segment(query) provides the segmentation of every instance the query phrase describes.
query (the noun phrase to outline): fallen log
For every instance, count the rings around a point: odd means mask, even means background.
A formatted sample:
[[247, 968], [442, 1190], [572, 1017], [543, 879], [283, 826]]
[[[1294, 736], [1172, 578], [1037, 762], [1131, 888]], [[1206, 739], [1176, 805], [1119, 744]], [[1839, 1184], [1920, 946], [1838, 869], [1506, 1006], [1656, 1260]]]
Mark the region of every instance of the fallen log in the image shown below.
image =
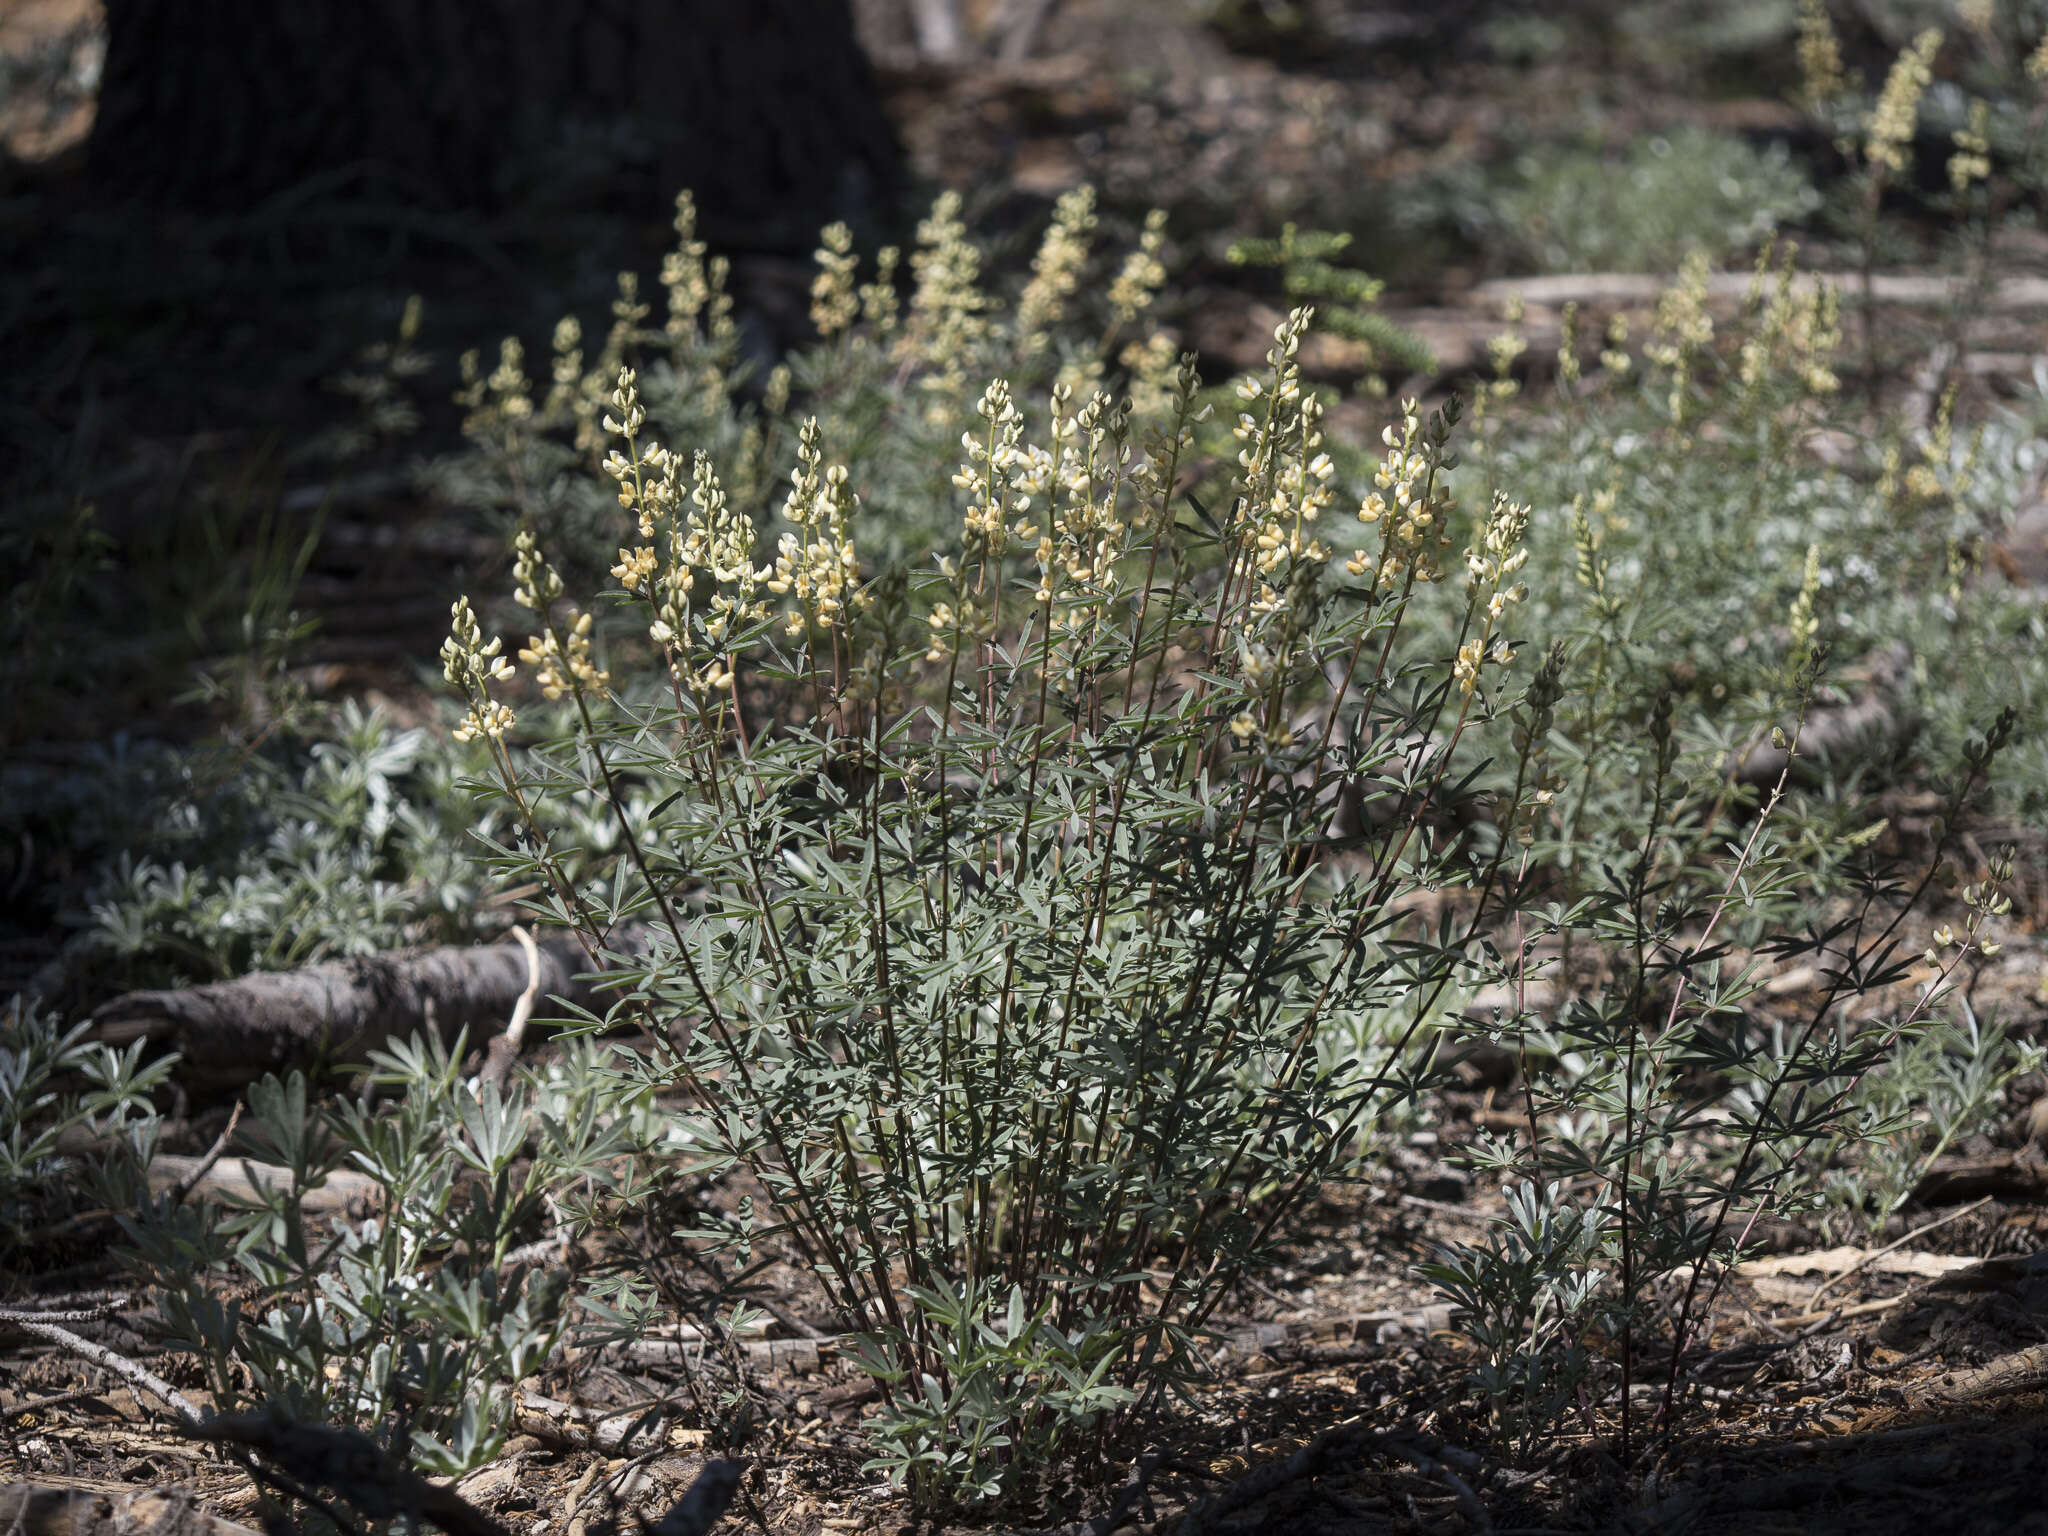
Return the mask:
[[2048, 1384], [2048, 1345], [2037, 1344], [1999, 1357], [1983, 1366], [1952, 1371], [1908, 1389], [1908, 1400], [1917, 1404], [1976, 1402], [2020, 1392], [2035, 1390]]
[[[1526, 305], [1553, 308], [1572, 301], [1584, 305], [1653, 305], [1674, 280], [1659, 274], [1619, 273], [1581, 273], [1489, 280], [1470, 289], [1467, 302], [1503, 309], [1517, 297]], [[1974, 293], [1967, 279], [1908, 274], [1879, 274], [1871, 278], [1870, 295], [1876, 303], [1906, 307], [1932, 307], [1967, 299], [1976, 309], [2033, 310], [2048, 308], [2048, 279], [2018, 276], [2002, 279], [1987, 293]], [[1860, 300], [1865, 288], [1860, 273], [1800, 271], [1792, 276], [1793, 291], [1804, 294], [1824, 285], [1851, 299]], [[1722, 304], [1744, 302], [1752, 291], [1754, 276], [1747, 272], [1714, 273], [1708, 280], [1709, 299]], [[1776, 275], [1766, 281], [1765, 292], [1776, 291]]]
[[557, 998], [577, 1007], [601, 1007], [600, 991], [582, 975], [592, 966], [577, 940], [558, 935], [535, 940], [531, 949], [512, 941], [481, 947], [435, 947], [326, 962], [289, 972], [266, 972], [184, 989], [132, 992], [108, 1001], [91, 1015], [93, 1039], [118, 1046], [140, 1039], [179, 1051], [182, 1082], [199, 1091], [231, 1091], [268, 1073], [339, 1062], [361, 1062], [374, 1049], [426, 1029], [448, 1044], [465, 1028], [474, 1044], [504, 1032], [524, 997]]
[[2033, 1199], [2048, 1193], [2048, 1161], [2031, 1154], [2031, 1147], [2016, 1153], [2000, 1153], [1985, 1157], [1951, 1155], [1937, 1159], [1915, 1186], [1912, 1199], [1923, 1206], [1938, 1206], [1983, 1197]]
[[[272, 1191], [292, 1191], [293, 1177], [290, 1169], [244, 1157], [225, 1157], [205, 1169], [198, 1166], [202, 1159], [160, 1153], [151, 1160], [147, 1176], [153, 1193], [184, 1186], [189, 1197], [229, 1204], [261, 1205]], [[321, 1183], [300, 1193], [299, 1206], [308, 1213], [364, 1215], [382, 1202], [383, 1189], [369, 1176], [343, 1168], [328, 1171]]]

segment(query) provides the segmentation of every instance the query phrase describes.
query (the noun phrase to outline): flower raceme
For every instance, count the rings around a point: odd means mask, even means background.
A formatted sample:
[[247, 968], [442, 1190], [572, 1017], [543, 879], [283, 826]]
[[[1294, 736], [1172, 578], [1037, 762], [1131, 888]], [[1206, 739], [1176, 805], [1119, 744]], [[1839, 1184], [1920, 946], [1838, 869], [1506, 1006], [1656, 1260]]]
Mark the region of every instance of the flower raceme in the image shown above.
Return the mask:
[[451, 633], [443, 642], [441, 654], [445, 679], [461, 691], [468, 704], [468, 713], [452, 734], [461, 742], [479, 737], [500, 738], [516, 721], [509, 707], [489, 696], [489, 685], [494, 682], [509, 682], [517, 670], [501, 655], [502, 641], [499, 637], [483, 642], [480, 626], [467, 597], [457, 597], [451, 608]]

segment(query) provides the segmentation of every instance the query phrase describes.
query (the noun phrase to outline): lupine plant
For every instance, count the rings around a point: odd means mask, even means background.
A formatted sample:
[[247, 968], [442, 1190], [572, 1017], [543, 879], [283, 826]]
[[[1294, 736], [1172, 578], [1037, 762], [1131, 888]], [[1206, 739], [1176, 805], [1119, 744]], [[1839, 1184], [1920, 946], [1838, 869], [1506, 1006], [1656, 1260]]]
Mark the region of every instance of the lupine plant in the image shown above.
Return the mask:
[[[854, 468], [832, 462], [818, 422], [803, 424], [773, 559], [731, 508], [712, 460], [652, 441], [635, 371], [622, 369], [603, 425], [616, 442], [605, 463], [638, 538], [619, 552], [616, 595], [654, 649], [652, 677], [632, 683], [597, 661], [593, 624], [531, 533], [520, 534], [516, 598], [539, 630], [518, 653], [544, 694], [574, 702], [574, 730], [526, 766], [503, 749], [510, 663], [460, 603], [445, 665], [471, 706], [464, 730], [498, 744], [499, 792], [522, 810], [563, 791], [611, 804], [627, 857], [602, 893], [556, 878], [559, 850], [539, 824], [496, 856], [503, 876], [544, 883], [547, 920], [583, 930], [622, 992], [612, 1016], [646, 1027], [645, 1080], [685, 1091], [700, 1141], [767, 1191], [755, 1238], [785, 1238], [813, 1272], [884, 1393], [879, 1463], [924, 1500], [1002, 1493], [1079, 1429], [1186, 1385], [1198, 1373], [1197, 1332], [1302, 1201], [1347, 1161], [1384, 1106], [1418, 1089], [1433, 1051], [1432, 1008], [1492, 913], [1500, 856], [1475, 856], [1440, 816], [1470, 722], [1516, 706], [1507, 629], [1527, 512], [1504, 496], [1466, 523], [1445, 489], [1457, 412], [1403, 414], [1355, 516], [1370, 537], [1346, 559], [1321, 534], [1336, 499], [1317, 400], [1295, 361], [1310, 311], [1279, 327], [1263, 374], [1239, 382], [1238, 471], [1227, 508], [1214, 515], [1186, 494], [1200, 379], [1184, 357], [1162, 420], [1140, 425], [1113, 397], [1055, 382], [1035, 409], [996, 379], [962, 438], [957, 539], [920, 568], [866, 578]], [[1463, 544], [1463, 626], [1446, 656], [1410, 659], [1402, 641], [1412, 606]], [[1332, 1060], [1317, 1042], [1367, 1013], [1377, 1022], [1372, 1058]], [[629, 917], [652, 930], [644, 955], [606, 955], [606, 930]], [[1416, 899], [1446, 885], [1470, 890], [1464, 911], [1439, 923]], [[1556, 666], [1538, 675], [1538, 708], [1555, 702]]]
[[[1569, 1001], [1551, 1018], [1527, 1007], [1493, 1023], [1523, 1058], [1528, 1140], [1481, 1145], [1477, 1161], [1522, 1181], [1501, 1239], [1431, 1271], [1471, 1317], [1490, 1361], [1480, 1386], [1525, 1449], [1566, 1406], [1599, 1419], [1613, 1391], [1624, 1442], [1665, 1425], [1720, 1268], [1764, 1212], [1807, 1197], [1800, 1156], [1853, 1141], [1874, 1073], [1902, 1043], [1936, 1026], [1954, 960], [1878, 1028], [1841, 1022], [1844, 1000], [1904, 983], [1903, 923], [1924, 882], [1902, 888], [1874, 863], [1881, 829], [1815, 813], [1792, 791], [1798, 744], [1842, 624], [1821, 596], [1821, 544], [1688, 640], [1647, 591], [1625, 595], [1622, 428], [1565, 463], [1604, 482], [1543, 513], [1562, 575], [1531, 604], [1531, 510], [1507, 481], [1557, 473], [1496, 423], [1487, 454], [1461, 471], [1455, 402], [1428, 419], [1412, 405], [1388, 429], [1351, 518], [1328, 515], [1339, 497], [1320, 401], [1302, 379], [1298, 348], [1312, 316], [1298, 309], [1278, 332], [1264, 372], [1232, 382], [1235, 421], [1210, 426], [1193, 358], [1168, 383], [1126, 346], [1133, 396], [1151, 388], [1159, 419], [1077, 384], [1100, 379], [1126, 304], [1102, 341], [1063, 344], [1051, 329], [1093, 215], [1070, 198], [1057, 215], [1018, 313], [991, 301], [945, 201], [923, 229], [908, 317], [874, 289], [859, 289], [844, 232], [827, 232], [813, 309], [837, 372], [815, 355], [793, 371], [820, 404], [794, 433], [781, 532], [771, 556], [706, 452], [658, 442], [649, 421], [688, 417], [646, 393], [623, 361], [601, 421], [604, 471], [630, 521], [600, 609], [567, 601], [568, 585], [533, 526], [520, 530], [515, 601], [535, 616], [519, 657], [569, 727], [524, 756], [512, 748], [516, 668], [460, 603], [445, 666], [465, 697], [467, 734], [492, 743], [496, 791], [527, 835], [496, 852], [499, 873], [545, 891], [545, 920], [581, 930], [651, 1042], [623, 1080], [687, 1097], [694, 1139], [767, 1192], [742, 1239], [789, 1245], [847, 1327], [881, 1388], [877, 1463], [926, 1502], [1011, 1493], [1090, 1424], [1121, 1422], [1186, 1385], [1196, 1338], [1293, 1211], [1427, 1083], [1456, 1000], [1481, 983], [1561, 982]], [[1736, 347], [1723, 350], [1697, 263], [1662, 304], [1639, 377], [1612, 327], [1602, 378], [1559, 423], [1583, 442], [1625, 411], [1658, 465], [1732, 454], [1754, 518], [1812, 496], [1787, 464], [1802, 421], [1826, 409], [1837, 337], [1834, 299], [1766, 254]], [[1764, 1030], [1749, 1019], [1759, 959], [1816, 956], [1836, 978], [1804, 1025]], [[541, 819], [551, 797], [610, 807], [616, 828], [613, 875], [600, 886], [566, 878], [580, 855]], [[1777, 623], [1717, 692], [1686, 699], [1659, 656]], [[2013, 726], [1966, 745], [1944, 825], [1963, 812]], [[1773, 740], [1785, 770], [1762, 799], [1734, 773], [1748, 732]], [[1746, 576], [1732, 547], [1748, 538], [1739, 505], [1684, 537], [1718, 540], [1731, 598]], [[1516, 684], [1517, 615], [1535, 608], [1556, 640]], [[906, 448], [966, 426], [950, 489]], [[1000, 377], [959, 411], [966, 370], [996, 362], [1042, 387], [1042, 407]], [[864, 554], [865, 489], [889, 501], [882, 560]], [[1621, 960], [1588, 989], [1575, 982], [1571, 956], [1587, 948]], [[1802, 919], [1817, 887], [1856, 902], [1848, 919]], [[661, 401], [692, 354], [689, 334], [654, 368]], [[1226, 485], [1197, 472], [1227, 430], [1236, 468]], [[933, 529], [949, 500], [958, 522], [924, 559], [906, 529]], [[894, 452], [832, 462], [832, 431]], [[607, 933], [632, 921], [651, 947], [607, 954]], [[1631, 1389], [1647, 1376], [1663, 1394], [1650, 1421]]]
[[[626, 1096], [612, 1093], [600, 1109], [583, 1072], [506, 1089], [460, 1076], [462, 1042], [416, 1039], [373, 1055], [370, 1085], [393, 1095], [324, 1109], [310, 1102], [303, 1074], [265, 1078], [251, 1088], [245, 1141], [274, 1172], [258, 1189], [256, 1202], [224, 1209], [151, 1190], [143, 1175], [148, 1155], [112, 1158], [94, 1172], [101, 1201], [122, 1214], [128, 1266], [160, 1290], [164, 1342], [196, 1360], [218, 1411], [254, 1404], [297, 1420], [360, 1428], [398, 1459], [441, 1474], [463, 1473], [496, 1457], [509, 1433], [511, 1385], [538, 1369], [564, 1334], [568, 1278], [559, 1268], [511, 1261], [515, 1244], [561, 1203], [611, 1186], [614, 1159], [661, 1143]], [[306, 1201], [339, 1168], [368, 1178], [367, 1208], [337, 1218], [323, 1235]]]
[[31, 1234], [62, 1214], [62, 1194], [74, 1186], [79, 1157], [63, 1150], [64, 1137], [81, 1133], [122, 1143], [145, 1160], [156, 1139], [157, 1119], [150, 1096], [168, 1083], [178, 1058], [170, 1054], [145, 1063], [142, 1041], [121, 1050], [89, 1042], [85, 1023], [68, 1027], [17, 995], [0, 1014], [0, 1256], [18, 1258]]

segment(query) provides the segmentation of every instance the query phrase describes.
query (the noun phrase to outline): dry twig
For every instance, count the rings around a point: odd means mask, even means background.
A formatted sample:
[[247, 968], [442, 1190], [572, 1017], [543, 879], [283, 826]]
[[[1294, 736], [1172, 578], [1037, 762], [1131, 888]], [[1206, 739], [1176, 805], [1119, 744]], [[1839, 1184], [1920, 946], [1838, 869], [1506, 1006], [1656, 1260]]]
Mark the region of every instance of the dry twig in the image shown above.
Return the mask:
[[1927, 1233], [1980, 1209], [1991, 1201], [1992, 1196], [1985, 1196], [1972, 1204], [1930, 1221], [1883, 1247], [1872, 1251], [1846, 1269], [1824, 1281], [1807, 1300], [1809, 1309], [1816, 1307], [1820, 1299], [1826, 1292], [1879, 1259], [1893, 1252]]
[[238, 1101], [233, 1108], [227, 1125], [206, 1153], [166, 1191], [171, 1206], [181, 1205], [189, 1196], [196, 1185], [209, 1173], [225, 1152], [238, 1126], [244, 1106]]
[[175, 1388], [140, 1365], [106, 1347], [83, 1338], [56, 1324], [19, 1312], [0, 1312], [0, 1322], [47, 1341], [120, 1377], [132, 1385], [138, 1386], [168, 1406], [189, 1428], [198, 1428], [203, 1422], [199, 1410]]
[[501, 1089], [508, 1080], [522, 1048], [524, 1034], [542, 985], [543, 961], [537, 944], [524, 926], [514, 926], [510, 933], [524, 951], [527, 965], [527, 984], [516, 1000], [505, 1031], [490, 1041], [480, 1076], [483, 1081]]

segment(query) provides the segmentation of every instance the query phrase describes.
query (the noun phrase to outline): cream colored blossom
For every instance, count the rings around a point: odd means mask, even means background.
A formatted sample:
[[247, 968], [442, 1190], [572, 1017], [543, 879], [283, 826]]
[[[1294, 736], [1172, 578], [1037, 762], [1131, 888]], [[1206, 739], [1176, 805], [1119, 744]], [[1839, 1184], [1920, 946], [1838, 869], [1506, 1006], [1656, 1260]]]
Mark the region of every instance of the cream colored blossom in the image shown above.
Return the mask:
[[1154, 302], [1165, 281], [1166, 271], [1159, 257], [1164, 245], [1167, 217], [1164, 209], [1154, 208], [1146, 217], [1138, 248], [1128, 256], [1108, 292], [1109, 301], [1119, 325], [1129, 325]]
[[489, 684], [508, 681], [516, 674], [510, 662], [501, 656], [502, 642], [497, 636], [486, 642], [482, 640], [480, 625], [466, 597], [458, 597], [452, 605], [450, 633], [441, 646], [444, 676], [463, 693], [470, 706], [463, 720], [453, 731], [456, 740], [467, 741], [480, 737], [498, 738], [515, 723], [511, 709], [489, 696]]
[[1952, 189], [1959, 194], [1966, 191], [1971, 184], [1989, 178], [1992, 167], [1989, 157], [1988, 103], [1979, 98], [1972, 101], [1967, 125], [1953, 132], [1952, 139], [1956, 151], [1948, 161], [1947, 172]]
[[1581, 374], [1579, 354], [1579, 305], [1573, 301], [1565, 303], [1561, 318], [1560, 341], [1556, 356], [1556, 369], [1559, 383], [1568, 393], [1578, 384]]
[[861, 311], [855, 280], [858, 258], [852, 254], [852, 233], [844, 222], [835, 222], [822, 230], [820, 246], [814, 254], [818, 270], [811, 287], [811, 319], [820, 336], [828, 341], [836, 339], [852, 325]]
[[515, 581], [514, 598], [521, 606], [545, 613], [551, 603], [562, 595], [563, 585], [560, 575], [541, 552], [536, 535], [529, 529], [520, 529], [515, 535]]
[[1627, 373], [1632, 365], [1632, 359], [1626, 347], [1629, 335], [1628, 323], [1625, 316], [1618, 313], [1610, 319], [1605, 333], [1606, 343], [1600, 354], [1600, 361], [1603, 368], [1613, 375], [1619, 376]]
[[952, 478], [955, 486], [970, 493], [969, 506], [963, 518], [963, 552], [968, 559], [1001, 559], [1010, 538], [1035, 539], [1038, 531], [1022, 516], [1031, 509], [1033, 489], [1042, 485], [1046, 461], [1043, 450], [1033, 451], [1023, 443], [1023, 420], [1013, 401], [1007, 380], [992, 379], [977, 403], [976, 412], [985, 424], [982, 429], [964, 432], [961, 439], [965, 459]]
[[1368, 578], [1377, 586], [1397, 587], [1412, 574], [1414, 580], [1427, 583], [1441, 579], [1440, 551], [1451, 543], [1446, 525], [1455, 501], [1439, 485], [1437, 449], [1425, 435], [1417, 401], [1403, 400], [1401, 422], [1384, 427], [1381, 438], [1386, 451], [1373, 474], [1375, 489], [1364, 496], [1357, 513], [1358, 521], [1381, 530], [1381, 545], [1377, 557], [1362, 549], [1347, 560], [1345, 570], [1355, 578]]
[[1469, 697], [1476, 689], [1484, 648], [1483, 640], [1473, 639], [1461, 645], [1454, 663], [1454, 679], [1461, 693]]
[[501, 342], [499, 364], [486, 382], [499, 409], [507, 418], [522, 419], [532, 414], [531, 383], [524, 370], [523, 347], [517, 339], [508, 337]]
[[751, 520], [731, 507], [709, 455], [700, 449], [693, 458], [688, 516], [672, 526], [669, 566], [660, 585], [655, 621], [649, 632], [658, 644], [682, 646], [683, 638], [690, 633], [691, 603], [700, 573], [710, 594], [696, 621], [701, 646], [710, 650], [692, 649], [690, 663], [698, 668], [693, 681], [699, 688], [721, 688], [733, 662], [729, 642], [735, 626], [743, 627], [767, 618], [770, 605], [758, 594], [772, 575], [771, 566], [756, 567], [751, 560], [758, 536]]
[[643, 546], [636, 549], [620, 548], [619, 563], [611, 568], [611, 573], [627, 591], [637, 591], [656, 569], [656, 555], [653, 546]]
[[1788, 628], [1790, 635], [1789, 657], [1794, 675], [1803, 670], [1812, 657], [1819, 630], [1819, 623], [1815, 608], [1820, 584], [1819, 545], [1810, 543], [1806, 553], [1801, 586], [1788, 612]]
[[1127, 343], [1118, 355], [1118, 362], [1130, 375], [1130, 394], [1134, 409], [1142, 419], [1164, 416], [1171, 409], [1178, 368], [1177, 345], [1172, 335], [1164, 331], [1154, 331], [1143, 340]]
[[711, 303], [712, 289], [706, 258], [708, 247], [696, 234], [696, 212], [692, 195], [686, 188], [676, 198], [673, 226], [677, 236], [677, 246], [665, 255], [660, 279], [667, 294], [666, 330], [673, 339], [694, 333], [700, 317]]
[[1940, 28], [1924, 29], [1898, 57], [1889, 72], [1867, 127], [1865, 155], [1870, 166], [1894, 173], [1905, 170], [1907, 163], [1906, 148], [1913, 138], [1921, 100], [1932, 79], [1932, 62], [1944, 38]]
[[591, 657], [592, 614], [583, 611], [561, 630], [550, 624], [542, 635], [530, 637], [528, 646], [520, 650], [520, 659], [535, 668], [536, 680], [548, 699], [558, 699], [571, 692], [596, 693], [608, 687], [609, 673], [596, 667]]
[[1677, 281], [1660, 296], [1653, 339], [1644, 351], [1651, 361], [1671, 371], [1671, 387], [1666, 401], [1673, 421], [1683, 425], [1689, 407], [1693, 369], [1699, 356], [1713, 343], [1714, 323], [1709, 306], [1711, 265], [1704, 251], [1695, 249], [1683, 260]]
[[1328, 561], [1330, 551], [1311, 526], [1334, 499], [1334, 464], [1324, 450], [1323, 408], [1317, 396], [1302, 385], [1298, 360], [1299, 346], [1314, 316], [1312, 308], [1296, 308], [1277, 329], [1266, 359], [1269, 375], [1240, 381], [1235, 392], [1251, 409], [1241, 413], [1235, 435], [1247, 445], [1239, 454], [1240, 471], [1233, 530], [1259, 582], [1250, 602], [1251, 613], [1286, 617], [1297, 598], [1314, 587], [1303, 573]]
[[898, 318], [899, 300], [894, 281], [901, 254], [898, 247], [891, 245], [882, 248], [877, 254], [875, 280], [859, 288], [862, 319], [874, 332], [877, 338], [885, 340], [895, 333]]
[[1745, 389], [1755, 389], [1779, 372], [1789, 372], [1807, 394], [1818, 397], [1836, 392], [1840, 382], [1831, 364], [1841, 341], [1839, 292], [1828, 283], [1797, 284], [1793, 258], [1797, 247], [1786, 246], [1774, 287], [1766, 298], [1759, 292], [1765, 263], [1760, 257], [1757, 285], [1752, 288], [1751, 304], [1761, 310], [1756, 323], [1749, 329], [1739, 349], [1737, 375]]
[[1526, 562], [1529, 554], [1523, 542], [1530, 518], [1530, 507], [1515, 503], [1497, 491], [1486, 522], [1478, 529], [1465, 558], [1470, 582], [1468, 624], [1478, 630], [1461, 645], [1453, 667], [1454, 679], [1462, 694], [1469, 696], [1476, 690], [1484, 663], [1504, 666], [1512, 662], [1515, 653], [1496, 633], [1509, 607], [1526, 598], [1526, 585], [1507, 582]]
[[1064, 316], [1066, 302], [1076, 290], [1087, 261], [1090, 239], [1096, 224], [1094, 188], [1085, 184], [1062, 195], [1056, 203], [1053, 217], [1032, 263], [1032, 274], [1019, 298], [1014, 323], [1020, 355], [1029, 356], [1045, 350], [1049, 344], [1051, 328]]
[[848, 524], [859, 502], [849, 487], [847, 470], [841, 465], [824, 466], [818, 422], [810, 417], [800, 430], [797, 467], [791, 474], [792, 488], [784, 503], [784, 516], [796, 531], [782, 534], [773, 570], [764, 583], [767, 590], [778, 595], [794, 595], [799, 606], [785, 611], [785, 632], [793, 636], [801, 634], [809, 623], [828, 629], [844, 624], [850, 606], [863, 606], [866, 600], [859, 587], [858, 559]]
[[1801, 97], [1809, 110], [1819, 111], [1844, 93], [1847, 84], [1839, 40], [1824, 0], [1802, 0], [1799, 9], [1797, 55], [1801, 77]]
[[916, 283], [910, 307], [910, 318], [896, 346], [900, 355], [924, 364], [934, 371], [922, 381], [929, 395], [927, 417], [937, 423], [952, 413], [950, 402], [958, 399], [968, 366], [978, 355], [990, 329], [986, 313], [994, 303], [979, 287], [981, 254], [966, 237], [959, 194], [949, 190], [936, 199], [929, 217], [919, 224], [917, 247], [909, 260]]
[[542, 412], [552, 421], [565, 422], [575, 415], [583, 374], [582, 329], [578, 319], [572, 315], [563, 317], [557, 324], [551, 341], [550, 387]]

